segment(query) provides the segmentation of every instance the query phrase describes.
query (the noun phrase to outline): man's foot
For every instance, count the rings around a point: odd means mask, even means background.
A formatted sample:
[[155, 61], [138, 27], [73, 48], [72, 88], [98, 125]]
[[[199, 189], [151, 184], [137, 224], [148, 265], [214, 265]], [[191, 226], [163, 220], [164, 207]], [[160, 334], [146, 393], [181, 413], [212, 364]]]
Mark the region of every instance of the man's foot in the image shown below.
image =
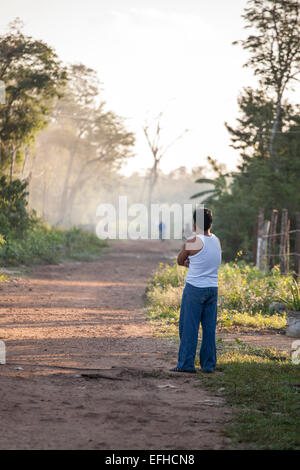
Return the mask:
[[202, 368], [201, 372], [204, 373], [213, 373], [214, 371], [214, 369], [203, 370]]
[[196, 370], [195, 369], [191, 370], [187, 370], [176, 367], [173, 368], [169, 370], [172, 372], [179, 372], [192, 373], [196, 373]]

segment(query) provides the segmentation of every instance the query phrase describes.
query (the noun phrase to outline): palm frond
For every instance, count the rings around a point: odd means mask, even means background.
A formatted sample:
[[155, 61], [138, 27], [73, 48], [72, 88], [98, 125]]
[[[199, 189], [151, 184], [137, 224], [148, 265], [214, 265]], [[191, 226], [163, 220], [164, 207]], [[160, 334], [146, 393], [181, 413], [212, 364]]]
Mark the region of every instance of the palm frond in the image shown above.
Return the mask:
[[196, 180], [195, 183], [204, 183], [215, 184], [215, 180], [206, 178], [200, 178]]
[[213, 193], [211, 192], [216, 192], [216, 190], [215, 189], [211, 189], [209, 190], [205, 190], [195, 194], [194, 195], [190, 197], [190, 199], [194, 199], [198, 197], [200, 197], [206, 194]]

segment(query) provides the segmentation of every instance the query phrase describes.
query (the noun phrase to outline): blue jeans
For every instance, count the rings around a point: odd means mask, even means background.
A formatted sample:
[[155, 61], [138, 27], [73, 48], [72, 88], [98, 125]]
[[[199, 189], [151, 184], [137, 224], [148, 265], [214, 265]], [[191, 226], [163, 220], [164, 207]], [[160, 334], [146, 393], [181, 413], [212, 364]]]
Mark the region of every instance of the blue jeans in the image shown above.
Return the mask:
[[202, 339], [200, 351], [200, 365], [203, 371], [214, 371], [216, 364], [216, 347], [215, 334], [217, 318], [217, 309], [218, 287], [213, 287], [199, 288], [186, 283], [183, 293], [180, 313], [179, 326], [180, 346], [178, 356], [178, 362], [177, 367], [186, 370], [196, 370], [194, 365], [198, 340], [198, 334], [200, 322], [202, 327]]

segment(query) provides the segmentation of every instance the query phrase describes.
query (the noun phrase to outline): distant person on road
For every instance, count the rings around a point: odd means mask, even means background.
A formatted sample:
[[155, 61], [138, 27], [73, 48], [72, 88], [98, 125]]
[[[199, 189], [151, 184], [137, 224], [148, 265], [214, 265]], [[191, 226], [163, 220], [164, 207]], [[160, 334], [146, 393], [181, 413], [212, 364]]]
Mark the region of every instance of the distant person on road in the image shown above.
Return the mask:
[[200, 365], [203, 372], [213, 372], [216, 366], [216, 347], [215, 334], [217, 318], [218, 278], [218, 273], [221, 261], [221, 246], [218, 238], [210, 232], [212, 224], [212, 212], [208, 208], [196, 209], [193, 214], [194, 234], [185, 243], [177, 258], [177, 264], [188, 267], [188, 271], [185, 280], [185, 286], [182, 297], [179, 324], [180, 343], [177, 366], [170, 371], [177, 372], [185, 372], [196, 373], [195, 360], [200, 322], [202, 327], [202, 339], [200, 351]]
[[164, 237], [163, 239], [164, 234], [165, 224], [161, 221], [160, 220], [159, 227], [159, 239], [162, 241], [164, 241]]

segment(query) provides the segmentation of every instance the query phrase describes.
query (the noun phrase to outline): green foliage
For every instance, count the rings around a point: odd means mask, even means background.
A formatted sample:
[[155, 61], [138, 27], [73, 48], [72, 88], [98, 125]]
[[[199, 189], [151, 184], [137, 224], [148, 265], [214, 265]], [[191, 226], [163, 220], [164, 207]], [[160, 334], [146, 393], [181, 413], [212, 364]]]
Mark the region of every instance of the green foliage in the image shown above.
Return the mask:
[[[202, 178], [198, 178], [195, 182], [203, 185], [207, 183], [215, 187], [212, 189], [205, 189], [191, 196], [191, 199], [201, 198], [201, 203], [210, 204], [215, 200], [218, 200], [223, 195], [228, 193], [228, 174], [224, 174], [224, 165], [219, 165], [216, 160], [210, 157], [206, 157], [216, 176], [214, 179]], [[204, 195], [206, 198], [202, 199]]]
[[[288, 209], [291, 221], [291, 228], [295, 223], [294, 217], [300, 206], [300, 181], [298, 177], [300, 170], [300, 118], [290, 106], [283, 107], [282, 121], [285, 126], [285, 131], [278, 137], [276, 142], [279, 158], [277, 166], [278, 171], [274, 172], [273, 161], [269, 158], [267, 152], [269, 134], [263, 134], [261, 129], [269, 127], [271, 123], [255, 124], [254, 115], [262, 117], [260, 113], [261, 105], [257, 107], [256, 112], [253, 108], [257, 105], [253, 104], [251, 114], [242, 116], [242, 123], [235, 130], [231, 129], [234, 145], [240, 146], [242, 161], [238, 172], [233, 174], [229, 192], [222, 194], [219, 198], [212, 201], [211, 206], [214, 216], [214, 229], [221, 241], [223, 249], [223, 260], [228, 261], [234, 259], [237, 252], [243, 250], [245, 260], [252, 261], [253, 257], [253, 239], [255, 219], [261, 206], [265, 209], [266, 218], [270, 217], [272, 209], [280, 210], [284, 207]], [[251, 122], [251, 132], [247, 130], [246, 121]], [[245, 100], [249, 100], [249, 96], [245, 96]], [[265, 143], [261, 140], [263, 136]]]
[[13, 166], [13, 162], [10, 162], [12, 152], [19, 150], [33, 139], [37, 132], [46, 125], [51, 106], [54, 98], [60, 95], [67, 78], [65, 69], [61, 64], [52, 48], [42, 41], [35, 40], [31, 37], [22, 34], [22, 23], [17, 20], [11, 24], [10, 32], [0, 36], [0, 79], [5, 85], [6, 103], [0, 106], [0, 147], [1, 153], [0, 168], [5, 170], [9, 163]]
[[43, 263], [55, 263], [66, 258], [69, 259], [88, 259], [99, 254], [99, 250], [107, 243], [97, 238], [95, 234], [87, 232], [77, 228], [66, 230], [62, 230], [45, 225], [32, 214], [28, 213], [27, 208], [27, 182], [23, 182], [16, 180], [8, 182], [4, 176], [0, 178], [0, 263], [3, 265], [9, 265]]
[[166, 263], [160, 263], [158, 268], [154, 274], [150, 281], [150, 286], [156, 286], [163, 289], [170, 286], [175, 287], [183, 286], [184, 284], [185, 271], [179, 266], [175, 262], [171, 266]]
[[[248, 161], [252, 157], [254, 153], [262, 159], [267, 158], [269, 151], [270, 131], [271, 130], [276, 103], [266, 95], [265, 89], [254, 90], [247, 86], [240, 95], [238, 99], [238, 103], [240, 110], [240, 115], [237, 120], [238, 126], [235, 130], [227, 122], [225, 125], [231, 136], [232, 148], [239, 150], [244, 161]], [[289, 107], [282, 107], [281, 112], [282, 120], [291, 113]]]
[[290, 299], [283, 298], [279, 297], [280, 300], [286, 305], [289, 310], [298, 311], [300, 311], [300, 291], [299, 286], [296, 280], [294, 279], [293, 279], [291, 284], [290, 285]]
[[0, 250], [2, 245], [3, 246], [5, 244], [5, 240], [2, 234], [0, 234]]
[[289, 288], [290, 277], [281, 276], [277, 266], [268, 274], [261, 272], [255, 267], [248, 265], [241, 261], [237, 263], [227, 263], [221, 267], [219, 277], [219, 300], [221, 309], [233, 311], [248, 312], [252, 314], [259, 313], [269, 315], [268, 308], [271, 302], [276, 301], [280, 296], [285, 295]]
[[[241, 261], [234, 263], [228, 263], [221, 266], [219, 276], [218, 326], [227, 329], [234, 327], [249, 328], [268, 328], [278, 330], [283, 329], [286, 325], [286, 313], [278, 314], [269, 310], [269, 305], [280, 297], [288, 295], [291, 277], [281, 276], [278, 267], [274, 268], [271, 273], [265, 274]], [[175, 263], [170, 266], [161, 263], [149, 284], [147, 290], [147, 298], [150, 317], [155, 320], [163, 320], [170, 324], [178, 322], [180, 309], [181, 297], [184, 286], [184, 281], [186, 270]]]
[[236, 128], [226, 125], [231, 135], [232, 147], [240, 151], [241, 161], [238, 171], [232, 174], [232, 182], [228, 192], [223, 193], [217, 198], [210, 199], [214, 215], [214, 229], [220, 238], [224, 247], [223, 258], [227, 261], [233, 260], [237, 251], [243, 250], [245, 259], [249, 261], [253, 259], [253, 228], [259, 208], [263, 207], [266, 214], [271, 214], [272, 209], [288, 208], [293, 228], [295, 212], [299, 210], [300, 202], [300, 181], [298, 177], [300, 170], [300, 127], [299, 106], [293, 106], [283, 99], [285, 91], [299, 73], [300, 55], [299, 39], [300, 29], [299, 17], [300, 13], [300, 5], [298, 0], [249, 0], [244, 12], [245, 29], [252, 31], [244, 40], [235, 42], [240, 44], [250, 54], [245, 66], [252, 68], [259, 79], [259, 90], [245, 88], [239, 99], [240, 114]]
[[245, 40], [233, 42], [235, 44], [240, 43], [245, 50], [250, 52], [250, 56], [245, 65], [247, 67], [251, 67], [263, 86], [272, 87], [278, 93], [282, 93], [286, 86], [291, 80], [295, 80], [299, 72], [300, 54], [299, 40], [300, 30], [299, 16], [300, 14], [300, 5], [298, 0], [248, 0], [247, 6], [244, 11], [243, 17], [245, 21], [245, 29], [251, 30], [250, 34]]
[[96, 235], [89, 233], [77, 228], [66, 230], [62, 230], [44, 225], [39, 222], [28, 231], [22, 240], [8, 238], [5, 244], [0, 251], [0, 263], [4, 265], [14, 265], [23, 264], [28, 265], [40, 263], [58, 263], [65, 259], [88, 260], [100, 254], [101, 249], [107, 244], [102, 240], [98, 239]]
[[218, 327], [227, 330], [234, 328], [242, 329], [247, 330], [250, 328], [261, 330], [261, 329], [282, 330], [286, 327], [286, 313], [278, 314], [267, 315], [259, 313], [254, 314], [246, 312], [241, 312], [234, 310], [230, 310], [222, 309], [219, 314], [218, 323]]
[[34, 215], [27, 212], [27, 198], [28, 192], [26, 191], [28, 183], [17, 180], [9, 182], [3, 175], [0, 179], [0, 232], [2, 236], [6, 237], [10, 236], [18, 238], [22, 237], [24, 233], [34, 222]]
[[216, 393], [222, 389], [222, 395], [233, 409], [233, 418], [225, 430], [226, 434], [237, 443], [244, 444], [251, 449], [260, 449], [283, 450], [300, 449], [299, 429], [299, 394], [298, 390], [300, 379], [300, 367], [292, 363], [288, 352], [279, 352], [273, 349], [263, 349], [249, 346], [239, 341], [232, 343], [224, 342], [220, 339], [217, 343], [218, 357], [218, 364], [217, 368], [220, 372], [202, 378], [202, 384]]

